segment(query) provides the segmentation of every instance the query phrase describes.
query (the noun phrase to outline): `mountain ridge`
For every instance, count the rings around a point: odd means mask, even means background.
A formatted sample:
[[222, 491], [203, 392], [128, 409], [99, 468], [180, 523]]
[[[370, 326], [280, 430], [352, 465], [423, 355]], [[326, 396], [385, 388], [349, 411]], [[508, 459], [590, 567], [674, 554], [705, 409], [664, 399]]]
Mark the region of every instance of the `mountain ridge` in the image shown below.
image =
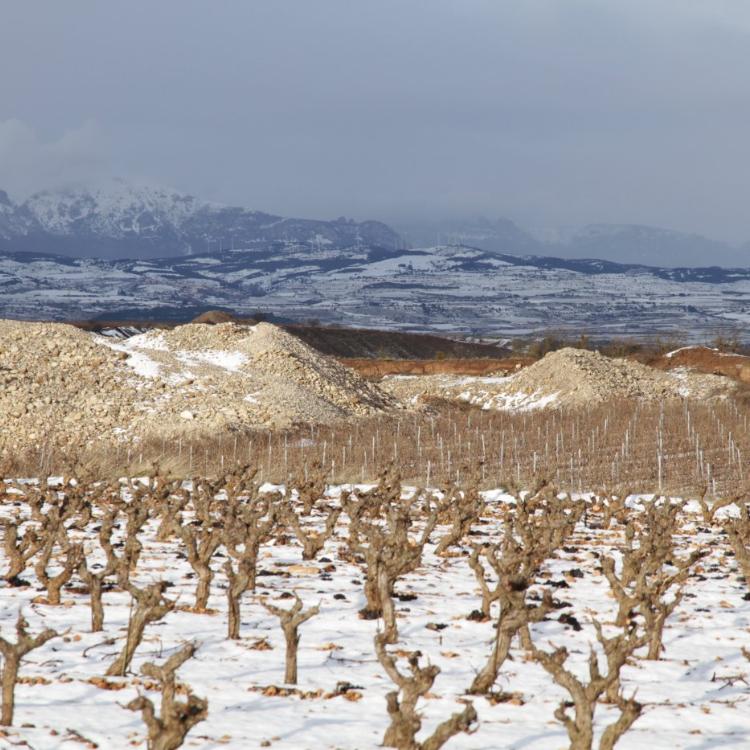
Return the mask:
[[478, 246], [487, 251], [525, 256], [530, 255], [576, 259], [598, 259], [604, 261], [668, 267], [693, 267], [709, 265], [737, 266], [750, 265], [750, 245], [735, 246], [692, 233], [639, 224], [590, 224], [558, 235], [553, 239], [538, 236], [520, 227], [509, 219], [492, 220], [479, 216], [461, 220], [450, 220], [412, 225], [395, 225], [413, 244], [431, 245], [437, 241]]
[[94, 187], [71, 187], [37, 192], [18, 204], [0, 189], [0, 251], [28, 251], [82, 257], [149, 259], [187, 255], [260, 243], [287, 242], [311, 243], [334, 251], [357, 245], [398, 249], [405, 246], [422, 247], [448, 243], [478, 247], [493, 254], [568, 259], [595, 259], [608, 262], [679, 268], [717, 265], [735, 267], [750, 264], [750, 245], [736, 247], [695, 234], [636, 224], [592, 224], [556, 237], [541, 238], [504, 217], [495, 220], [479, 217], [403, 226], [403, 237], [388, 224], [373, 220], [357, 222], [342, 217], [326, 220], [286, 217], [262, 211], [209, 202], [169, 188], [114, 179]]
[[35, 193], [22, 203], [14, 203], [3, 190], [0, 196], [0, 250], [40, 252], [78, 257], [121, 258], [150, 258], [187, 255], [218, 247], [282, 240], [313, 242], [332, 247], [344, 247], [358, 242], [395, 248], [401, 245], [401, 237], [383, 222], [372, 221], [356, 222], [342, 217], [331, 221], [284, 217], [259, 211], [207, 202], [172, 189], [114, 181], [105, 187], [91, 188], [70, 188]]
[[[717, 252], [701, 253], [698, 266], [626, 263], [596, 256], [570, 258], [547, 252], [562, 246], [534, 240], [508, 220], [480, 222], [475, 244], [447, 244], [407, 248], [396, 232], [381, 222], [325, 221], [279, 217], [273, 214], [213, 204], [161, 188], [134, 188], [123, 183], [114, 191], [71, 190], [37, 194], [20, 205], [0, 194], [0, 317], [63, 320], [101, 318], [187, 320], [207, 309], [223, 309], [250, 316], [260, 311], [282, 321], [318, 320], [325, 324], [488, 337], [506, 337], [552, 330], [585, 331], [605, 336], [642, 336], [683, 332], [698, 340], [750, 323], [750, 268], [717, 266]], [[623, 227], [589, 229], [588, 238], [623, 238]], [[654, 232], [635, 229], [649, 241], [655, 236], [675, 240], [668, 230]], [[506, 240], [488, 250], [483, 236], [493, 232]], [[524, 252], [507, 252], [506, 247], [520, 247]]]

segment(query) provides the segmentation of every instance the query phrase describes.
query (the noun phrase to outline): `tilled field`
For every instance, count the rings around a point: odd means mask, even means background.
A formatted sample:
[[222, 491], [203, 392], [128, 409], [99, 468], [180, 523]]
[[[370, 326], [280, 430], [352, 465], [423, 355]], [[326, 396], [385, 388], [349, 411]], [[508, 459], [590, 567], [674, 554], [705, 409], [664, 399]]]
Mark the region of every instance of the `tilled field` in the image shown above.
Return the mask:
[[[314, 478], [289, 498], [237, 478], [212, 484], [34, 489], [33, 485], [7, 486], [1, 508], [5, 548], [0, 591], [0, 635], [15, 643], [14, 625], [20, 607], [32, 636], [49, 627], [60, 633], [23, 658], [12, 726], [0, 729], [0, 745], [44, 748], [123, 748], [146, 745], [146, 730], [134, 701], [141, 694], [159, 708], [159, 680], [140, 672], [146, 662], [162, 664], [190, 641], [198, 647], [177, 674], [177, 700], [207, 699], [207, 717], [190, 730], [184, 746], [200, 748], [372, 748], [380, 746], [390, 721], [385, 695], [397, 689], [389, 676], [393, 666], [405, 680], [410, 674], [406, 656], [418, 650], [423, 674], [430, 663], [441, 670], [419, 695], [420, 742], [454, 713], [466, 719], [446, 745], [456, 748], [538, 750], [571, 746], [565, 729], [554, 713], [570, 695], [544, 655], [554, 653], [573, 678], [589, 682], [589, 648], [596, 648], [600, 673], [610, 674], [601, 645], [615, 638], [627, 653], [619, 672], [621, 686], [606, 682], [617, 702], [594, 701], [596, 735], [621, 715], [639, 714], [617, 744], [617, 748], [744, 748], [750, 743], [748, 663], [741, 650], [750, 645], [750, 594], [737, 566], [747, 557], [748, 523], [740, 514], [740, 502], [674, 505], [642, 497], [570, 500], [545, 487], [523, 500], [500, 491], [414, 497], [386, 477], [377, 488], [330, 487], [324, 496]], [[298, 685], [285, 684], [285, 643], [278, 616], [265, 607], [292, 608], [296, 596], [319, 611], [299, 626]], [[250, 527], [259, 530], [255, 584], [239, 594], [238, 639], [228, 639], [227, 566], [252, 558]], [[145, 626], [142, 641], [130, 650], [131, 664], [113, 674], [112, 665], [124, 650], [126, 632], [138, 618], [142, 592], [153, 591], [162, 610]], [[509, 653], [484, 691], [475, 689], [498, 632], [515, 634]], [[103, 578], [103, 629], [91, 633], [89, 569]], [[644, 613], [643, 596], [666, 618], [661, 649], [648, 660], [654, 627]], [[195, 607], [198, 580], [210, 577], [192, 556], [191, 536], [213, 575], [206, 606]], [[633, 596], [620, 625], [614, 624], [623, 602], [613, 598], [610, 574]], [[513, 612], [529, 615], [531, 643], [511, 623]], [[480, 582], [499, 594], [484, 618]], [[625, 570], [636, 559], [644, 581], [627, 583]], [[21, 571], [9, 569], [21, 549], [29, 553]], [[408, 680], [396, 697], [403, 714]], [[247, 544], [237, 545], [241, 517]], [[604, 642], [598, 641], [594, 621], [602, 623]], [[49, 604], [60, 587], [60, 605]]]

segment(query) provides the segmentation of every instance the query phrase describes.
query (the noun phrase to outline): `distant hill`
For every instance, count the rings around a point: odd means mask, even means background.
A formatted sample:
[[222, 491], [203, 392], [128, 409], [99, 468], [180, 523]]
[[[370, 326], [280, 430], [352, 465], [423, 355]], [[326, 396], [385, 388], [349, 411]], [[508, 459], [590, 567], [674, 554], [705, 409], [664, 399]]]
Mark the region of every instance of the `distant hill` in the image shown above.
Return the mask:
[[379, 248], [389, 251], [409, 246], [414, 248], [453, 245], [474, 247], [490, 253], [518, 257], [535, 256], [568, 259], [587, 259], [661, 267], [750, 266], [750, 246], [736, 247], [700, 236], [647, 226], [598, 224], [588, 226], [561, 237], [540, 239], [507, 219], [490, 220], [482, 217], [405, 225], [400, 233], [380, 221], [357, 222], [342, 217], [331, 220], [288, 218], [242, 207], [215, 204], [166, 188], [114, 180], [94, 188], [73, 188], [38, 192], [19, 204], [0, 189], [0, 251], [40, 253], [80, 258], [119, 259], [150, 259], [215, 253], [234, 248], [273, 248], [274, 243], [306, 244], [334, 259], [339, 251], [354, 248]]
[[465, 246], [445, 246], [403, 250], [367, 245], [359, 241], [348, 247], [334, 247], [317, 242], [257, 241], [238, 247], [160, 259], [109, 260], [17, 252], [0, 253], [0, 317], [63, 320], [188, 320], [208, 309], [220, 309], [249, 318], [260, 312], [275, 322], [313, 321], [350, 327], [460, 335], [493, 340], [550, 331], [576, 336], [583, 332], [602, 337], [658, 335], [700, 341], [728, 331], [746, 330], [750, 319], [750, 270], [715, 267], [670, 268], [596, 260], [503, 254]]
[[622, 263], [665, 267], [704, 266], [750, 266], [750, 245], [737, 247], [698, 235], [654, 227], [628, 224], [593, 224], [554, 238], [539, 239], [507, 219], [489, 220], [482, 216], [469, 219], [405, 225], [397, 227], [411, 246], [429, 246], [437, 244], [455, 244], [475, 246], [490, 252], [520, 256], [531, 255], [565, 258], [594, 259]]

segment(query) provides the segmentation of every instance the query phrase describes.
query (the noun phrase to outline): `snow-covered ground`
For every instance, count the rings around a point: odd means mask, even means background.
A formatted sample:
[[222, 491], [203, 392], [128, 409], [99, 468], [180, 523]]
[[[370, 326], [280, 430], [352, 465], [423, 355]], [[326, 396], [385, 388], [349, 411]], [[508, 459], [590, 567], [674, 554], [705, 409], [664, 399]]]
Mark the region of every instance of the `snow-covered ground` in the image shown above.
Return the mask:
[[[158, 695], [139, 685], [138, 671], [143, 662], [163, 660], [189, 639], [201, 643], [197, 655], [182, 667], [178, 677], [209, 702], [209, 719], [193, 728], [184, 746], [204, 749], [269, 747], [288, 750], [335, 748], [350, 750], [379, 747], [387, 722], [385, 695], [393, 687], [374, 655], [373, 641], [379, 622], [359, 619], [357, 612], [363, 605], [363, 569], [339, 556], [347, 520], [342, 514], [338, 530], [315, 561], [303, 563], [297, 540], [262, 547], [257, 592], [243, 596], [241, 641], [227, 641], [222, 556], [213, 558], [215, 576], [207, 614], [189, 612], [196, 582], [177, 542], [155, 542], [155, 523], [150, 521], [141, 537], [144, 547], [135, 581], [169, 580], [168, 596], [178, 598], [179, 608], [148, 628], [128, 676], [97, 682], [122, 646], [129, 613], [129, 596], [116, 590], [105, 592], [105, 632], [90, 634], [88, 598], [75, 577], [60, 606], [45, 605], [31, 568], [21, 576], [33, 584], [15, 589], [0, 583], [0, 634], [14, 639], [14, 620], [21, 607], [34, 633], [48, 626], [66, 634], [25, 657], [16, 694], [15, 726], [0, 733], [0, 747], [32, 747], [36, 750], [146, 747], [141, 717], [123, 708], [142, 689], [155, 701]], [[626, 750], [702, 750], [750, 747], [750, 664], [740, 652], [750, 644], [750, 601], [719, 527], [707, 528], [700, 515], [685, 513], [678, 548], [684, 553], [704, 544], [710, 551], [686, 586], [684, 598], [666, 625], [664, 657], [655, 663], [636, 658], [622, 673], [626, 696], [635, 691], [645, 710], [617, 747]], [[415, 596], [397, 602], [400, 649], [420, 651], [441, 669], [428, 699], [422, 701], [423, 734], [463, 706], [458, 702], [489, 654], [493, 625], [466, 619], [481, 601], [463, 549], [448, 557], [437, 557], [428, 543], [421, 567], [398, 582], [396, 592]], [[568, 604], [531, 629], [538, 648], [568, 647], [575, 670], [582, 676], [590, 644], [596, 642], [591, 618], [610, 624], [616, 609], [598, 559], [622, 540], [622, 526], [607, 530], [580, 525], [562, 550], [545, 565], [534, 592], [549, 584], [556, 598]], [[565, 693], [516, 644], [497, 685], [513, 697], [494, 706], [483, 698], [472, 698], [480, 719], [475, 733], [453, 737], [447, 747], [477, 750], [554, 750], [568, 748], [567, 734], [552, 714]], [[308, 607], [320, 603], [320, 614], [301, 626], [299, 686], [305, 697], [264, 694], [264, 689], [283, 682], [284, 646], [278, 622], [259, 602], [264, 596], [283, 608], [294, 590]], [[486, 494], [490, 505], [472, 540], [480, 542], [496, 539], [500, 524], [498, 513], [510, 498], [499, 491]], [[101, 557], [93, 522], [84, 535], [90, 563]], [[341, 681], [352, 685], [348, 698], [328, 696]], [[564, 613], [581, 622], [580, 632], [558, 620]], [[613, 716], [611, 707], [598, 706], [599, 726]], [[6, 517], [24, 509], [6, 503], [0, 511]], [[330, 491], [333, 505], [342, 488]]]
[[145, 261], [125, 260], [63, 259], [29, 255], [0, 255], [0, 282], [3, 288], [2, 313], [6, 317], [63, 319], [115, 314], [122, 318], [163, 319], [167, 310], [181, 308], [183, 317], [211, 306], [228, 308], [249, 316], [259, 310], [293, 320], [317, 319], [351, 326], [515, 338], [530, 332], [553, 331], [608, 337], [671, 334], [697, 343], [750, 322], [750, 282], [747, 273], [689, 274], [685, 277], [664, 269], [593, 272], [586, 262], [575, 270], [541, 264], [515, 265], [475, 248], [435, 247], [400, 252], [386, 258], [358, 247], [319, 249], [308, 243], [278, 242], [229, 251]]
[[403, 399], [406, 403], [417, 404], [422, 395], [431, 395], [467, 403], [485, 410], [493, 410], [513, 412], [529, 412], [556, 405], [559, 393], [545, 393], [539, 390], [529, 393], [525, 391], [513, 389], [513, 375], [504, 377], [462, 376], [446, 374], [424, 376], [416, 375], [389, 375], [384, 377], [381, 384], [385, 389]]

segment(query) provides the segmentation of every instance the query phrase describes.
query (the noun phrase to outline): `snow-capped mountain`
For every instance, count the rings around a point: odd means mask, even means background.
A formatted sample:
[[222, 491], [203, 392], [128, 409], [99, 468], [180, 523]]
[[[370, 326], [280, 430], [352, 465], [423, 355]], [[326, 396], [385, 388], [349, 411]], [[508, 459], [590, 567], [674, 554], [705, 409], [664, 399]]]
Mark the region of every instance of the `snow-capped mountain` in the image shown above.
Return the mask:
[[34, 220], [27, 210], [15, 205], [11, 200], [5, 191], [0, 190], [0, 243], [4, 240], [12, 240], [26, 235], [34, 224]]
[[[285, 218], [247, 209], [210, 204], [171, 190], [118, 183], [103, 188], [38, 193], [19, 205], [0, 192], [0, 316], [30, 318], [188, 319], [204, 309], [221, 307], [245, 315], [261, 311], [288, 320], [310, 319], [353, 326], [456, 333], [501, 337], [548, 330], [586, 331], [596, 335], [636, 335], [676, 332], [698, 340], [750, 322], [750, 269], [716, 267], [719, 251], [697, 241], [696, 267], [613, 262], [616, 249], [647, 253], [668, 247], [671, 258], [686, 236], [642, 227], [592, 227], [575, 234], [566, 245], [541, 242], [506, 220], [474, 223], [470, 243], [439, 244], [404, 250], [400, 236], [380, 222], [324, 221]], [[584, 258], [571, 257], [577, 246]]]
[[153, 259], [209, 252], [235, 247], [258, 247], [260, 243], [305, 243], [334, 250], [359, 246], [395, 249], [408, 245], [419, 247], [450, 244], [476, 247], [498, 255], [582, 258], [664, 267], [721, 265], [750, 266], [750, 248], [737, 248], [702, 237], [658, 228], [632, 225], [591, 225], [553, 241], [539, 239], [507, 219], [490, 220], [480, 217], [465, 220], [403, 226], [403, 237], [384, 223], [373, 221], [357, 223], [348, 219], [322, 220], [287, 218], [255, 210], [210, 203], [171, 189], [115, 180], [98, 187], [65, 189], [39, 192], [22, 203], [15, 203], [0, 190], [0, 251], [43, 253], [76, 257]]
[[136, 187], [116, 180], [111, 186], [88, 190], [78, 189], [40, 192], [29, 198], [24, 205], [34, 217], [42, 230], [54, 235], [72, 235], [77, 233], [116, 238], [122, 238], [132, 235], [151, 236], [167, 228], [177, 233], [182, 224], [203, 205], [194, 198], [166, 189], [147, 186]]
[[262, 241], [310, 242], [333, 247], [343, 247], [359, 243], [393, 248], [401, 245], [400, 237], [383, 223], [371, 221], [358, 223], [341, 218], [331, 221], [286, 218], [252, 210], [209, 203], [170, 189], [115, 181], [102, 187], [87, 189], [81, 188], [39, 192], [20, 204], [14, 204], [3, 191], [0, 195], [0, 250], [70, 255], [76, 257], [121, 258], [151, 258], [183, 255]]

